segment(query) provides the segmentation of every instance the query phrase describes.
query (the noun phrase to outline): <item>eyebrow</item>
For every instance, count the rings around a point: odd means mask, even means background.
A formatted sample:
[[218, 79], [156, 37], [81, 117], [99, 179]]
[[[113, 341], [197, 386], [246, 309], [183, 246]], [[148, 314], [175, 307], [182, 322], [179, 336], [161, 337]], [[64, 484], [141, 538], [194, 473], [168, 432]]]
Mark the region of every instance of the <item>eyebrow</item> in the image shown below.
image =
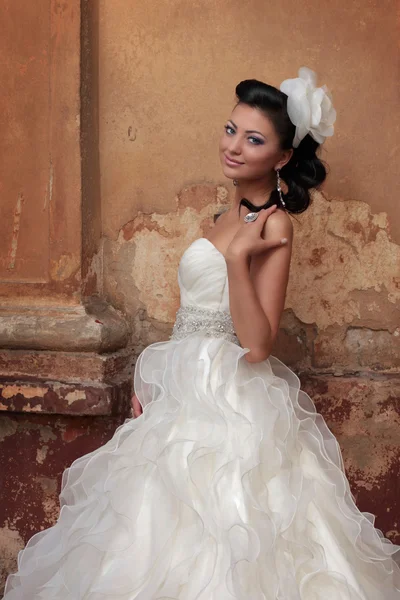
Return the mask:
[[[260, 135], [266, 139], [266, 136], [260, 132], [256, 130], [246, 130], [245, 133], [256, 133]], [[236, 124], [230, 119], [228, 121], [232, 123], [232, 124], [236, 129], [238, 128]]]

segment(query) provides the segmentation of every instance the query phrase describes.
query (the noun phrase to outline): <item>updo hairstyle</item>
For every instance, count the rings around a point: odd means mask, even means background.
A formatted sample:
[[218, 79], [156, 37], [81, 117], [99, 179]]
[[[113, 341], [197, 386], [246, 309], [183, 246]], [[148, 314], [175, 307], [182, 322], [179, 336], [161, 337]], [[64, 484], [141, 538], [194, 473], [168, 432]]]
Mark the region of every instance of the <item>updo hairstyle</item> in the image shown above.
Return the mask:
[[[320, 145], [307, 133], [297, 148], [293, 148], [293, 154], [290, 160], [280, 171], [280, 175], [287, 187], [287, 194], [283, 193], [286, 211], [293, 213], [300, 213], [306, 210], [310, 203], [310, 197], [309, 190], [320, 186], [326, 178], [327, 172], [325, 165], [316, 155]], [[279, 137], [282, 150], [292, 149], [292, 144], [295, 134], [295, 126], [291, 121], [287, 112], [287, 95], [274, 87], [254, 79], [241, 81], [235, 89], [238, 102], [260, 110], [271, 120]], [[282, 206], [277, 189], [271, 192], [268, 204]]]

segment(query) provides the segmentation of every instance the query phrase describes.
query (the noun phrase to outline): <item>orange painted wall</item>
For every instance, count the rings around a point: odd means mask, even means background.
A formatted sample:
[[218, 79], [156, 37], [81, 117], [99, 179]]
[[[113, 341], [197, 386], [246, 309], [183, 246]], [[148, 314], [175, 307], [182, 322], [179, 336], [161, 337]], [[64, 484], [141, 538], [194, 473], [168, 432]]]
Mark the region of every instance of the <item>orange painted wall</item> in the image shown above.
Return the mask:
[[277, 86], [283, 79], [296, 76], [299, 66], [306, 65], [318, 72], [320, 84], [326, 83], [332, 92], [338, 115], [335, 137], [326, 144], [323, 155], [330, 165], [331, 175], [325, 189], [329, 196], [366, 201], [374, 212], [386, 211], [393, 236], [400, 242], [398, 203], [400, 183], [396, 173], [399, 162], [398, 138], [399, 128], [398, 81], [398, 20], [396, 3], [390, 1], [362, 3], [341, 0], [324, 4], [316, 0], [269, 2], [265, 0], [198, 1], [174, 0], [140, 2], [136, 0], [99, 0], [100, 86], [100, 151], [104, 233], [114, 239], [120, 228], [136, 215], [137, 210], [162, 212], [175, 210], [175, 195], [189, 184], [205, 182], [223, 183], [217, 156], [217, 140], [234, 101], [234, 87], [242, 79], [255, 77]]

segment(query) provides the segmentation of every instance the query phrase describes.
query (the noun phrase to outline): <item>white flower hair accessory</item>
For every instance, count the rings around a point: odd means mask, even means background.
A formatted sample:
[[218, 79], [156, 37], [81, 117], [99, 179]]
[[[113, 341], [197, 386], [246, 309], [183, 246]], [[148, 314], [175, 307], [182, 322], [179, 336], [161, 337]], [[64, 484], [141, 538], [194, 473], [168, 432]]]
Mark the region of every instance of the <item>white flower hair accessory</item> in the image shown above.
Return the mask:
[[296, 127], [295, 136], [293, 142], [293, 147], [297, 148], [304, 137], [309, 134], [320, 144], [324, 142], [325, 138], [333, 135], [334, 131], [333, 123], [336, 121], [336, 110], [333, 108], [331, 94], [326, 86], [317, 87], [317, 77], [315, 72], [306, 67], [301, 67], [298, 72], [298, 78], [286, 79], [281, 83], [280, 90], [288, 96], [287, 107], [289, 118]]

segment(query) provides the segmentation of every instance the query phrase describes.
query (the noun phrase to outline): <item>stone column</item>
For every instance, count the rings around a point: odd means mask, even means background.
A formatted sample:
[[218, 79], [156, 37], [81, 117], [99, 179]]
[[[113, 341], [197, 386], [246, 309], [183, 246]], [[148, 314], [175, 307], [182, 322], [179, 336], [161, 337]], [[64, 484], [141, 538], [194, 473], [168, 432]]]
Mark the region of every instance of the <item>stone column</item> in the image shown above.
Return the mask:
[[15, 0], [0, 9], [1, 80], [4, 88], [0, 98], [1, 137], [0, 184], [0, 402], [1, 411], [0, 432], [5, 482], [0, 520], [0, 549], [4, 559], [4, 576], [15, 567], [16, 553], [34, 532], [51, 524], [57, 516], [60, 473], [73, 459], [103, 443], [127, 414], [131, 391], [132, 359], [128, 349], [129, 327], [124, 317], [108, 303], [102, 293], [101, 213], [98, 149], [97, 64], [97, 2], [49, 0], [37, 3]]

